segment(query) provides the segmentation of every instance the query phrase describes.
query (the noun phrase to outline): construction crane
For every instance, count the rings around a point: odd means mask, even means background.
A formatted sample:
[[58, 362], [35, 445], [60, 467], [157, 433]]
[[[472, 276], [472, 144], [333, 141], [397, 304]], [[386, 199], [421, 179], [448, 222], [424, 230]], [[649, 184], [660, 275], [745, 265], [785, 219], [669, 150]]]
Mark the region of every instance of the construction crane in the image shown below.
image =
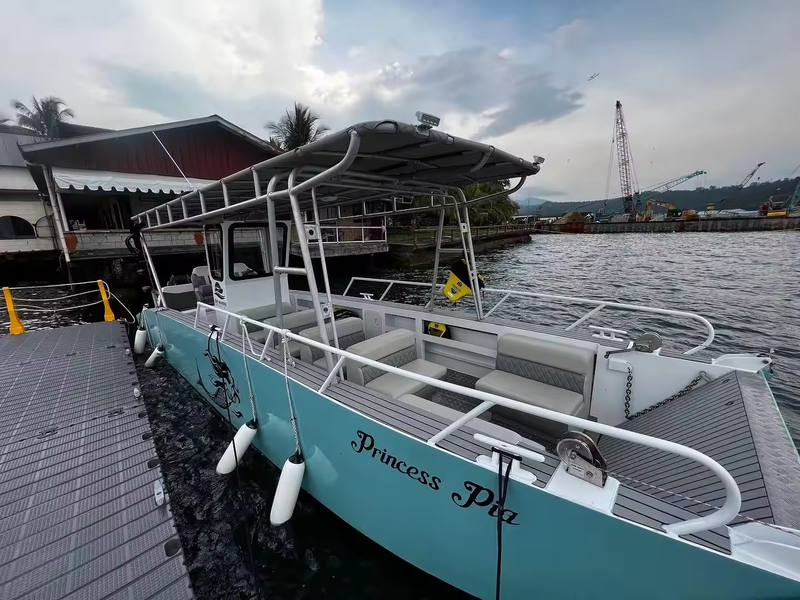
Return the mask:
[[735, 186], [740, 189], [744, 187], [748, 184], [755, 174], [766, 162], [759, 162], [756, 166], [742, 181], [738, 186]]
[[786, 205], [787, 215], [791, 215], [794, 210], [800, 206], [800, 178], [793, 192]]
[[638, 184], [635, 173], [627, 128], [624, 117], [621, 101], [616, 101], [616, 110], [614, 136], [615, 145], [616, 143], [621, 195], [623, 202], [623, 211], [631, 220], [635, 219], [640, 203], [634, 204], [634, 192], [638, 193]]
[[687, 181], [699, 176], [708, 174], [706, 171], [699, 170], [692, 173], [684, 175], [656, 186], [639, 194], [636, 200], [636, 204], [640, 205], [656, 195], [663, 192], [678, 186]]

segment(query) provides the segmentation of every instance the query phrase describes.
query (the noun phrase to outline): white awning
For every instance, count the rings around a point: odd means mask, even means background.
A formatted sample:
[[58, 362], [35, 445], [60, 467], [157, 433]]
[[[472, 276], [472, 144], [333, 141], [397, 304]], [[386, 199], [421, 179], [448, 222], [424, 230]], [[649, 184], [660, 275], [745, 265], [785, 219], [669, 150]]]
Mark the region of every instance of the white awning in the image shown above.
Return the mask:
[[74, 169], [53, 167], [52, 171], [56, 186], [61, 191], [101, 190], [108, 191], [182, 194], [199, 188], [212, 183], [212, 180], [196, 179], [189, 178], [190, 186], [184, 178], [157, 175]]

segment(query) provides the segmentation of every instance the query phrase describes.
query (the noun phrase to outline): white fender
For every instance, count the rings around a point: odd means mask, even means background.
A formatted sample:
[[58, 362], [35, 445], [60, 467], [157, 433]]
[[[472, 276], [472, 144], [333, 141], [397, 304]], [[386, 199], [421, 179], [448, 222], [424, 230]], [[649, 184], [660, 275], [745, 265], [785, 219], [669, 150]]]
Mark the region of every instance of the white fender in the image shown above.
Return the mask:
[[270, 514], [270, 521], [272, 525], [282, 525], [291, 519], [300, 491], [305, 470], [305, 463], [301, 455], [295, 454], [285, 461], [276, 490]]
[[138, 327], [135, 333], [134, 343], [133, 347], [134, 353], [140, 355], [144, 353], [147, 339], [147, 334], [146, 330]]
[[219, 474], [229, 474], [236, 468], [237, 460], [241, 461], [245, 453], [250, 446], [257, 432], [257, 421], [251, 420], [241, 426], [234, 436], [233, 440], [228, 446], [217, 464], [216, 471]]
[[145, 367], [150, 368], [154, 365], [157, 359], [164, 354], [163, 346], [159, 345], [153, 351], [146, 361], [145, 363]]

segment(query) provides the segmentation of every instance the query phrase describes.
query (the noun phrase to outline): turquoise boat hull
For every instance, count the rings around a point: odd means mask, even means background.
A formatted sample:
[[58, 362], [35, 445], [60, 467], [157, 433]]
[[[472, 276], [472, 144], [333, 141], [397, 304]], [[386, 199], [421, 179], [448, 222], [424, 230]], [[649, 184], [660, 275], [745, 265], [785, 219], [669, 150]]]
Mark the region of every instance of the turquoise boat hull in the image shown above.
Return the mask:
[[[375, 421], [295, 381], [290, 381], [302, 446], [307, 466], [303, 488], [354, 528], [403, 559], [434, 576], [479, 598], [494, 598], [497, 551], [497, 527], [493, 497], [497, 488], [497, 474]], [[559, 498], [540, 489], [511, 480], [508, 493], [506, 520], [503, 530], [502, 598], [533, 598], [688, 599], [697, 598], [756, 599], [800, 598], [800, 583], [645, 528]], [[259, 423], [254, 446], [273, 463], [280, 466], [295, 451], [282, 365], [248, 358]], [[226, 420], [229, 413], [211, 401], [197, 380], [211, 381], [212, 371], [206, 356], [207, 335], [161, 313], [145, 312], [145, 321], [155, 339], [164, 339], [168, 363], [190, 382]], [[252, 418], [242, 352], [220, 343], [221, 354], [237, 383], [242, 401], [231, 407], [232, 425], [237, 428]]]

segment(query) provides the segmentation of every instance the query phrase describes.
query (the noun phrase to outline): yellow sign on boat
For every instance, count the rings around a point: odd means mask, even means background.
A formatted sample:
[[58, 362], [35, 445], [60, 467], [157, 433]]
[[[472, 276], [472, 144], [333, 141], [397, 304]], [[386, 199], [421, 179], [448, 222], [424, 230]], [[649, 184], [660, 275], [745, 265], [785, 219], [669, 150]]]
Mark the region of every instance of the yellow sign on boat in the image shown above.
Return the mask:
[[449, 277], [443, 289], [444, 295], [452, 302], [454, 302], [471, 293], [472, 293], [471, 288], [460, 279], [451, 271]]

